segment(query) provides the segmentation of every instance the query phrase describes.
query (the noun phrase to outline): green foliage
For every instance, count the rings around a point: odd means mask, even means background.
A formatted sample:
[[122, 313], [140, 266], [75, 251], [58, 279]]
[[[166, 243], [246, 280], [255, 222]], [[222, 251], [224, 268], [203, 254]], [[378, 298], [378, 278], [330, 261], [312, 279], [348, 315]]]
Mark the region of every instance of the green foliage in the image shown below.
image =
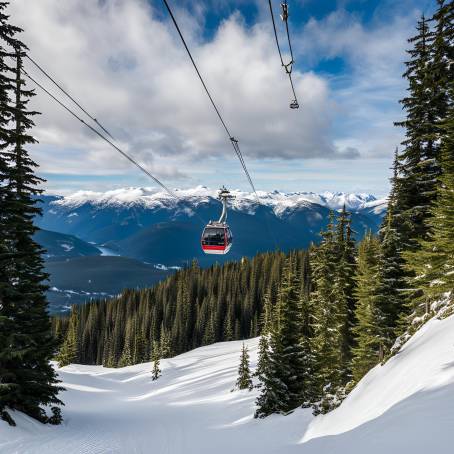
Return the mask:
[[128, 366], [134, 364], [133, 359], [132, 350], [131, 346], [133, 333], [132, 324], [131, 320], [129, 320], [126, 327], [126, 332], [123, 347], [122, 353], [119, 360], [118, 365], [119, 367], [123, 367]]
[[249, 356], [248, 349], [243, 342], [242, 348], [239, 368], [238, 369], [238, 378], [235, 385], [237, 389], [242, 390], [246, 389], [251, 390], [253, 389], [253, 386], [251, 374], [249, 366]]
[[[222, 266], [214, 265], [207, 269], [200, 269], [196, 262], [160, 283], [149, 289], [126, 290], [119, 297], [109, 300], [90, 302], [84, 305], [75, 307], [80, 321], [77, 334], [79, 346], [76, 362], [84, 364], [101, 364], [112, 367], [145, 361], [151, 357], [153, 341], [160, 343], [162, 359], [218, 341], [243, 339], [258, 334], [263, 307], [263, 296], [271, 288], [277, 288], [281, 279], [283, 264], [286, 257], [281, 251], [257, 255], [253, 260], [246, 259], [237, 263], [228, 263]], [[304, 250], [293, 254], [298, 269], [302, 267], [305, 255]], [[276, 299], [275, 291], [270, 298]]]
[[356, 340], [356, 344], [353, 348], [352, 372], [354, 381], [357, 382], [374, 366], [383, 359], [385, 346], [387, 343], [387, 333], [386, 319], [378, 303], [376, 288], [378, 273], [380, 242], [369, 232], [359, 245], [358, 258], [357, 281], [357, 287], [355, 293], [357, 299], [356, 316], [357, 323], [353, 330]]
[[61, 347], [56, 357], [59, 367], [63, 367], [75, 362], [78, 356], [78, 332], [79, 326], [78, 313], [73, 307], [71, 310], [71, 314], [66, 334]]
[[337, 401], [334, 397], [343, 386], [349, 381], [351, 374], [350, 368], [351, 330], [354, 321], [353, 316], [355, 301], [353, 290], [355, 286], [354, 280], [355, 266], [355, 248], [352, 241], [348, 219], [348, 215], [344, 210], [336, 227], [333, 213], [326, 231], [322, 233], [322, 241], [319, 247], [314, 249], [312, 266], [314, 277], [313, 281], [314, 289], [310, 297], [314, 309], [312, 327], [315, 364], [314, 381], [321, 402], [314, 406], [315, 412], [325, 412], [331, 409]]
[[420, 240], [421, 249], [414, 252], [408, 252], [405, 256], [409, 267], [415, 276], [414, 281], [418, 287], [419, 291], [418, 305], [413, 307], [417, 311], [422, 305], [426, 313], [430, 313], [430, 304], [442, 299], [445, 293], [454, 291], [454, 243], [453, 239], [454, 231], [454, 110], [451, 109], [449, 117], [444, 126], [445, 135], [442, 144], [442, 175], [439, 180], [437, 200], [431, 211], [432, 215], [427, 223], [430, 230], [427, 240]]
[[266, 332], [262, 335], [260, 348], [259, 369], [259, 377], [262, 382], [262, 390], [257, 402], [258, 408], [256, 412], [256, 417], [264, 417], [272, 413], [287, 413], [302, 405], [305, 400], [304, 394], [306, 383], [306, 356], [301, 344], [302, 330], [302, 314], [300, 304], [300, 285], [296, 274], [297, 264], [294, 255], [290, 254], [286, 260], [281, 283], [278, 293], [277, 302], [273, 312], [273, 321], [268, 340]]
[[37, 230], [32, 219], [41, 212], [35, 205], [37, 196], [42, 192], [37, 187], [43, 180], [35, 175], [36, 164], [29, 156], [26, 146], [36, 142], [29, 132], [34, 125], [32, 118], [37, 113], [28, 110], [28, 103], [34, 93], [26, 88], [21, 71], [27, 48], [17, 37], [20, 29], [11, 25], [5, 11], [8, 3], [0, 1], [0, 231], [0, 393], [0, 412], [2, 419], [13, 425], [13, 420], [7, 409], [18, 410], [42, 422], [60, 423], [61, 415], [56, 407], [52, 410], [53, 416], [49, 418], [45, 411], [44, 406], [63, 404], [56, 396], [62, 388], [57, 386], [58, 380], [50, 362], [56, 345], [52, 334], [45, 296], [47, 274], [43, 271], [42, 250], [32, 237]]
[[399, 164], [396, 150], [393, 168], [393, 176], [391, 179], [391, 191], [388, 200], [388, 210], [383, 222], [380, 232], [380, 244], [377, 283], [375, 289], [376, 305], [380, 307], [383, 314], [386, 318], [386, 323], [390, 330], [389, 343], [388, 341], [385, 348], [390, 348], [393, 337], [400, 331], [401, 325], [406, 323], [406, 313], [405, 296], [406, 280], [405, 263], [402, 256], [403, 248], [403, 244], [399, 225], [401, 217], [397, 207], [397, 195], [399, 191], [398, 186], [401, 183], [398, 177], [399, 171]]
[[271, 302], [271, 296], [270, 292], [267, 292], [264, 297], [263, 310], [261, 317], [261, 335], [259, 340], [258, 357], [258, 362], [254, 376], [259, 378], [258, 388], [260, 388], [267, 377], [269, 364], [269, 337], [272, 329], [273, 317], [273, 308]]
[[434, 17], [429, 21], [422, 17], [418, 23], [416, 35], [408, 41], [413, 45], [408, 52], [410, 56], [405, 74], [409, 86], [407, 95], [401, 102], [406, 112], [406, 119], [398, 124], [404, 127], [406, 136], [403, 143], [404, 149], [397, 157], [397, 166], [398, 172], [395, 179], [393, 209], [395, 235], [400, 243], [400, 259], [404, 258], [407, 263], [401, 266], [395, 278], [402, 274], [406, 283], [399, 295], [400, 299], [400, 333], [428, 313], [428, 301], [423, 297], [424, 291], [416, 274], [421, 271], [412, 262], [425, 243], [431, 241], [433, 227], [432, 218], [439, 194], [440, 178], [442, 172], [441, 145], [444, 141], [446, 130], [441, 126], [453, 105], [452, 80], [452, 61], [454, 54], [454, 12], [453, 3], [440, 0]]

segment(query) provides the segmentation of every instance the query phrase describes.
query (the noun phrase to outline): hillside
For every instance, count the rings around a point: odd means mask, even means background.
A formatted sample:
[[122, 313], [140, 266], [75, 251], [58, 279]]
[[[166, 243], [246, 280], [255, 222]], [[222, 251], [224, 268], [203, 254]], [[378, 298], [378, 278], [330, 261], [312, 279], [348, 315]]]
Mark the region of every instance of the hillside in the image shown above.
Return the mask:
[[70, 305], [81, 303], [90, 299], [96, 299], [114, 296], [126, 288], [144, 288], [152, 285], [168, 276], [170, 272], [136, 260], [122, 257], [110, 256], [88, 256], [68, 259], [48, 261], [45, 266], [46, 271], [50, 276], [50, 288], [48, 292], [51, 313], [55, 313], [68, 310]]
[[[64, 413], [66, 423], [57, 427], [44, 426], [27, 417], [14, 414], [18, 427], [13, 429], [0, 420], [0, 454], [37, 454], [63, 451], [67, 454], [151, 452], [174, 454], [207, 454], [215, 451], [219, 454], [243, 453], [256, 454], [323, 454], [328, 453], [371, 454], [396, 453], [405, 454], [452, 453], [451, 429], [454, 423], [454, 369], [453, 365], [454, 315], [446, 319], [430, 321], [404, 346], [400, 353], [383, 366], [378, 366], [369, 372], [339, 408], [327, 415], [313, 418], [309, 410], [298, 410], [286, 417], [275, 415], [262, 420], [253, 420], [254, 402], [257, 392], [231, 391], [235, 382], [241, 342], [220, 343], [197, 349], [174, 358], [162, 361], [163, 376], [153, 383], [151, 379], [151, 364], [147, 363], [120, 369], [109, 369], [98, 366], [71, 365], [58, 371], [66, 389]], [[252, 366], [256, 366], [257, 338], [247, 341], [252, 357]]]
[[101, 251], [93, 245], [82, 240], [73, 235], [65, 234], [42, 229], [35, 232], [34, 239], [45, 249], [45, 253], [44, 257], [46, 261], [59, 260], [76, 257], [93, 256], [100, 255]]
[[[264, 303], [264, 296], [270, 288], [277, 288], [281, 279], [286, 256], [280, 252], [258, 254], [254, 258], [203, 268], [194, 263], [170, 276], [158, 284], [146, 289], [125, 291], [116, 297], [88, 303], [75, 309], [79, 322], [76, 331], [79, 346], [77, 356], [72, 362], [109, 366], [118, 366], [123, 353], [130, 345], [144, 345], [136, 353], [135, 364], [150, 359], [152, 342], [143, 343], [141, 339], [170, 340], [172, 354], [180, 354], [201, 346], [223, 341], [239, 340], [257, 336], [260, 332], [260, 321]], [[292, 260], [307, 276], [308, 270], [308, 256], [303, 250], [291, 254]], [[274, 303], [277, 295], [273, 292], [270, 297]], [[306, 286], [310, 285], [308, 275], [304, 280]], [[130, 326], [141, 327], [131, 332]]]

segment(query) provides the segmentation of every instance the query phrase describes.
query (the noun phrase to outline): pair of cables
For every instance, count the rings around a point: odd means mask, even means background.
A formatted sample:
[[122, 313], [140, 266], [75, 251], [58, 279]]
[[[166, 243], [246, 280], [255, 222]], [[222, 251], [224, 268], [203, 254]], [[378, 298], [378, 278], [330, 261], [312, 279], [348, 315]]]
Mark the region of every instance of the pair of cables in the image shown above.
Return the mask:
[[[109, 131], [91, 114], [66, 90], [46, 71], [35, 60], [28, 56], [25, 57], [44, 75], [91, 120], [95, 124], [102, 130], [102, 132], [83, 118], [40, 83], [23, 68], [21, 69], [22, 73], [38, 87], [72, 116], [100, 138], [130, 162], [167, 192], [172, 197], [178, 200], [182, 199], [155, 176], [152, 174], [141, 164], [117, 145], [115, 143], [115, 139]], [[196, 212], [194, 212], [204, 226], [207, 222]]]
[[270, 13], [272, 21], [275, 38], [276, 43], [281, 63], [281, 65], [285, 70], [286, 74], [288, 75], [291, 88], [293, 95], [293, 99], [290, 104], [290, 109], [298, 109], [299, 107], [293, 81], [292, 75], [292, 71], [295, 61], [294, 59], [290, 36], [288, 20], [289, 17], [287, 0], [285, 0], [281, 5], [282, 12], [280, 16], [285, 25], [288, 44], [289, 49], [290, 53], [290, 63], [284, 63], [284, 61], [278, 36], [277, 29], [274, 17], [274, 13], [272, 4], [272, 0], [268, 0]]
[[[196, 64], [179, 26], [167, 0], [163, 0], [172, 21], [183, 44], [200, 81], [228, 137], [230, 141], [235, 153], [239, 160], [248, 181], [256, 198], [258, 205], [262, 204], [256, 190], [255, 186], [248, 170], [239, 145], [239, 141], [232, 135], [217, 106], [214, 101], [212, 96]], [[276, 249], [278, 248], [278, 243], [269, 223], [267, 214], [265, 214], [265, 223], [270, 237], [273, 239]]]
[[255, 186], [247, 168], [246, 164], [239, 145], [239, 141], [232, 135], [217, 106], [200, 72], [183, 35], [169, 4], [167, 0], [163, 0], [165, 6], [181, 40], [199, 79], [225, 131], [237, 157], [239, 160], [247, 179], [258, 202], [260, 202]]
[[[77, 120], [94, 133], [129, 161], [161, 187], [170, 195], [175, 198], [179, 198], [176, 194], [130, 155], [114, 143], [115, 139], [109, 131], [92, 115], [66, 90], [46, 71], [34, 59], [27, 55], [26, 58], [47, 78], [69, 99], [78, 107], [93, 124], [85, 120], [71, 108], [53, 94], [32, 76], [23, 68], [21, 70], [23, 74], [52, 99]], [[100, 128], [102, 130], [97, 129], [94, 125]]]
[[[46, 88], [24, 69], [22, 69], [23, 74], [71, 115], [132, 163], [174, 198], [179, 198], [175, 193], [156, 177], [150, 173], [147, 169], [117, 145], [113, 136], [101, 122], [96, 117], [89, 113], [87, 109], [66, 90], [40, 65], [31, 57], [27, 56], [28, 60], [66, 96], [91, 122], [84, 120], [81, 115], [77, 113]], [[226, 133], [255, 196], [259, 204], [260, 201], [251, 176], [248, 170], [237, 139], [232, 135], [217, 106], [198, 68], [167, 0], [163, 0], [166, 7], [178, 33], [188, 54], [192, 64], [212, 105]]]

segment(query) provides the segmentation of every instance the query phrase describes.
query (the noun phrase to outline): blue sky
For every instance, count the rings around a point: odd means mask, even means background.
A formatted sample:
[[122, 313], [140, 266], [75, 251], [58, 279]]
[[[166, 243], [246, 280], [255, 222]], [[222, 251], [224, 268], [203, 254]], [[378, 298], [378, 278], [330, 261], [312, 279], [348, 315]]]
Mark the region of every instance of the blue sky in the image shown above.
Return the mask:
[[[287, 79], [280, 66], [266, 1], [226, 0], [209, 1], [169, 0], [212, 94], [233, 134], [237, 137], [256, 186], [260, 190], [369, 192], [379, 195], [387, 194], [390, 163], [395, 146], [402, 140], [402, 132], [392, 124], [403, 115], [398, 101], [405, 93], [406, 83], [401, 77], [407, 42], [422, 11], [430, 16], [436, 0], [289, 0], [290, 27], [296, 60], [295, 85], [301, 108], [296, 111], [288, 109], [291, 94]], [[181, 45], [161, 0], [102, 0], [95, 2], [47, 0], [31, 3], [26, 0], [16, 0], [10, 8], [12, 20], [24, 28], [24, 38], [33, 56], [114, 133], [120, 145], [171, 187], [225, 186], [247, 190], [248, 183]], [[35, 134], [41, 143], [30, 150], [47, 180], [46, 188], [49, 192], [66, 194], [80, 189], [101, 191], [126, 186], [151, 186], [150, 181], [38, 91], [33, 107], [43, 113], [36, 121]], [[284, 43], [282, 22], [275, 17]], [[277, 16], [280, 1], [272, 2]], [[40, 76], [31, 66], [30, 73]]]

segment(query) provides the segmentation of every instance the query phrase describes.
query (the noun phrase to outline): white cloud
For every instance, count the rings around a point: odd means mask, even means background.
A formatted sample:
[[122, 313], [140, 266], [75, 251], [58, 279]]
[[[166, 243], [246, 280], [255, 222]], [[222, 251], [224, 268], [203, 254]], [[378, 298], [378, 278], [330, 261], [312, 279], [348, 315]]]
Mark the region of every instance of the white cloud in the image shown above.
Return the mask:
[[[234, 13], [225, 20], [209, 41], [203, 39], [206, 4], [190, 2], [191, 15], [185, 8], [176, 8], [176, 14], [202, 73], [231, 131], [238, 139], [249, 166], [260, 169], [259, 182], [274, 181], [272, 159], [295, 162], [295, 168], [304, 167], [304, 160], [311, 158], [321, 166], [314, 174], [326, 175], [330, 189], [339, 177], [334, 169], [325, 174], [322, 166], [360, 156], [370, 159], [390, 159], [395, 145], [401, 138], [401, 132], [391, 124], [400, 116], [398, 101], [406, 88], [400, 76], [406, 41], [415, 23], [415, 14], [408, 11], [382, 20], [378, 18], [365, 28], [358, 17], [347, 13], [342, 8], [320, 21], [310, 20], [304, 27], [294, 26], [294, 47], [300, 60], [314, 66], [323, 59], [341, 57], [349, 66], [343, 75], [335, 78], [311, 72], [294, 71], [295, 83], [301, 107], [297, 112], [288, 108], [291, 96], [287, 78], [280, 67], [269, 19], [262, 2], [258, 3], [258, 23], [248, 28], [239, 13]], [[224, 131], [221, 127], [173, 27], [166, 16], [156, 12], [146, 0], [105, 0], [101, 1], [61, 0], [15, 0], [10, 6], [11, 20], [24, 28], [24, 38], [33, 56], [118, 138], [122, 147], [136, 157], [158, 176], [179, 184], [216, 184], [211, 181], [200, 181], [197, 177], [210, 178], [213, 173], [234, 174], [243, 179]], [[35, 134], [41, 142], [34, 150], [34, 156], [45, 173], [80, 175], [137, 175], [137, 171], [125, 160], [39, 91], [33, 106], [44, 114], [36, 119]], [[230, 10], [224, 1], [214, 2], [221, 11]], [[35, 76], [40, 75], [30, 64], [26, 66]], [[369, 165], [357, 159], [355, 167]], [[266, 170], [259, 164], [265, 160], [269, 163]], [[342, 169], [348, 172], [349, 164], [341, 164]], [[237, 5], [247, 0], [236, 0]]]
[[332, 80], [333, 96], [338, 110], [335, 124], [336, 136], [335, 144], [339, 147], [359, 149], [364, 158], [390, 157], [395, 146], [401, 142], [403, 131], [393, 126], [393, 122], [399, 120], [403, 114], [398, 100], [404, 96], [406, 83], [401, 76], [404, 70], [404, 61], [407, 57], [405, 50], [409, 47], [407, 40], [413, 33], [420, 10], [408, 8], [405, 15], [396, 14], [392, 17], [378, 18], [365, 28], [357, 16], [340, 9], [319, 21], [311, 19], [302, 31], [297, 47], [303, 57], [308, 58], [314, 65], [323, 60], [341, 57], [348, 67], [342, 75]]
[[[77, 0], [42, 0], [35, 2], [16, 0], [10, 7], [12, 20], [24, 28], [24, 39], [30, 48], [31, 55], [64, 85], [94, 115], [105, 123], [124, 148], [161, 175], [168, 157], [192, 157], [194, 162], [206, 156], [231, 155], [233, 152], [171, 23], [162, 23], [153, 16], [153, 11], [145, 1], [115, 0], [84, 2]], [[276, 157], [303, 158], [324, 155], [333, 157], [338, 153], [330, 136], [331, 106], [327, 84], [323, 79], [312, 73], [295, 73], [295, 83], [303, 105], [297, 113], [289, 110], [290, 93], [288, 83], [276, 60], [274, 44], [269, 28], [259, 24], [248, 30], [237, 13], [223, 22], [212, 41], [203, 43], [197, 40], [197, 24], [180, 12], [183, 31], [188, 38], [196, 60], [231, 131], [240, 141], [243, 153], [248, 158]], [[130, 166], [120, 158], [114, 159], [112, 150], [39, 91], [33, 106], [43, 113], [37, 120], [35, 133], [41, 144], [36, 152], [44, 172], [95, 172], [115, 173]], [[26, 69], [50, 86], [29, 63]], [[173, 171], [176, 176], [185, 172]], [[67, 150], [56, 153], [56, 149]]]

